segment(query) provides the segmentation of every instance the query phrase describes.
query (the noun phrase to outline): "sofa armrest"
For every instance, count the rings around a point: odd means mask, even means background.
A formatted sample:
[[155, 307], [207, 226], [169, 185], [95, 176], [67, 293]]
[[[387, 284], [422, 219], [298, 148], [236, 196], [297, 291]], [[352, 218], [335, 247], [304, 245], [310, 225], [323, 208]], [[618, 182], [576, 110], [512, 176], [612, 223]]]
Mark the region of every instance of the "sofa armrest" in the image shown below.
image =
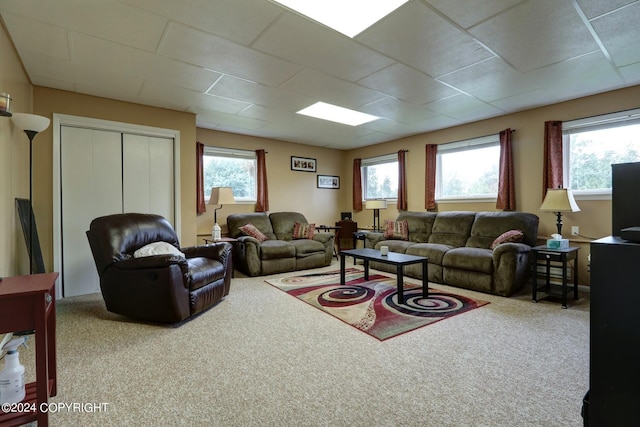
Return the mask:
[[215, 242], [215, 243], [206, 245], [181, 248], [181, 250], [187, 258], [203, 257], [216, 260], [223, 261], [228, 257], [231, 252], [231, 244], [226, 242]]
[[147, 269], [168, 267], [172, 265], [178, 265], [183, 269], [187, 269], [187, 262], [185, 258], [175, 255], [154, 255], [144, 257], [134, 258], [134, 257], [119, 261], [112, 264], [113, 267], [119, 270], [126, 270]]
[[366, 233], [365, 234], [365, 243], [364, 247], [367, 248], [375, 248], [376, 243], [381, 242], [379, 241], [385, 240], [384, 235], [382, 232], [375, 232], [371, 231]]
[[320, 242], [324, 245], [326, 246], [335, 237], [334, 233], [327, 232], [324, 232], [320, 233], [315, 233], [312, 239]]
[[232, 242], [234, 262], [236, 268], [245, 274], [253, 277], [259, 275], [261, 271], [261, 264], [260, 253], [261, 243], [256, 239], [249, 236], [239, 236], [236, 242]]
[[529, 255], [531, 251], [531, 247], [522, 243], [505, 243], [496, 247], [493, 251], [494, 275], [494, 293], [503, 296], [509, 296], [521, 289], [524, 285], [530, 269], [529, 264]]

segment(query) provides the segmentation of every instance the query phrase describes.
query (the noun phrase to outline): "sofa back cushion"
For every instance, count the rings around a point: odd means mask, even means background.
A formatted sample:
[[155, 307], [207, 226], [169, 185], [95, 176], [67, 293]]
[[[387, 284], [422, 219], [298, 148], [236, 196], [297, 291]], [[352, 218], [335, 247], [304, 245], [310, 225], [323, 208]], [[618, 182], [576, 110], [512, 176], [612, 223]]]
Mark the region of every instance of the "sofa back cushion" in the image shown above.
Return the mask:
[[399, 213], [396, 221], [407, 221], [409, 240], [418, 243], [427, 243], [431, 234], [434, 221], [437, 215], [435, 212], [422, 212], [404, 211]]
[[523, 234], [522, 242], [530, 246], [535, 246], [537, 239], [537, 235], [539, 219], [537, 215], [531, 213], [519, 212], [477, 212], [471, 231], [470, 236], [466, 243], [466, 247], [485, 248], [489, 248], [496, 238], [506, 232], [512, 230], [520, 230]]
[[452, 211], [448, 212], [442, 212], [438, 213], [433, 223], [432, 232], [429, 238], [429, 243], [443, 244], [455, 247], [460, 247], [464, 246], [470, 236], [470, 232], [475, 218], [476, 212], [458, 211]]
[[260, 212], [255, 212], [251, 213], [232, 214], [227, 217], [227, 224], [229, 233], [231, 237], [236, 238], [243, 235], [247, 235], [239, 228], [250, 223], [261, 232], [269, 239], [276, 239], [270, 220], [266, 213]]
[[293, 236], [293, 231], [295, 223], [297, 222], [301, 224], [308, 224], [308, 221], [303, 214], [295, 212], [273, 212], [269, 216], [276, 238], [280, 240], [292, 240]]

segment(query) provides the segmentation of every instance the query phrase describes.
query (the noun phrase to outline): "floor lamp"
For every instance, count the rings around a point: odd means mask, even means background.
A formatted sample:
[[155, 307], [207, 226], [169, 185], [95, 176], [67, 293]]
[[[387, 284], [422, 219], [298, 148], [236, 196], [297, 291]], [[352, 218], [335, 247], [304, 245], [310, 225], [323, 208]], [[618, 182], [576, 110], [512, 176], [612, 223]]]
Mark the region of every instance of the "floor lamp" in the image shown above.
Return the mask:
[[[32, 213], [33, 211], [32, 203], [33, 199], [33, 139], [38, 133], [47, 129], [50, 123], [50, 119], [46, 117], [31, 114], [21, 113], [14, 113], [11, 119], [16, 126], [24, 131], [29, 139], [29, 161], [30, 165], [29, 170], [29, 207]], [[30, 274], [33, 274], [33, 250], [34, 246], [33, 237], [33, 221], [30, 215], [28, 239], [29, 244], [28, 253], [29, 251]]]
[[373, 210], [373, 221], [374, 219], [373, 227], [374, 231], [380, 231], [380, 218], [379, 209], [386, 209], [387, 205], [386, 200], [382, 199], [376, 199], [374, 200], [366, 200], [365, 205], [365, 209]]

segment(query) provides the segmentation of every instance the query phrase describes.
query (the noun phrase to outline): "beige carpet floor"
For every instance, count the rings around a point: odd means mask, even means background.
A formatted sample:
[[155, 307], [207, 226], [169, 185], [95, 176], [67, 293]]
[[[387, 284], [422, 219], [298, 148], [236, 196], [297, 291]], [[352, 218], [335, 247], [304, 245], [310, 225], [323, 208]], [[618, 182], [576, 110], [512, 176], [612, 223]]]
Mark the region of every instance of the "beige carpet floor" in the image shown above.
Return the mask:
[[[504, 298], [433, 284], [437, 288], [490, 301], [486, 306], [382, 342], [263, 282], [265, 277], [247, 278], [237, 274], [228, 297], [208, 312], [177, 328], [138, 323], [107, 312], [99, 294], [62, 299], [58, 303], [57, 329], [58, 395], [51, 402], [105, 404], [101, 412], [78, 412], [62, 410], [50, 415], [51, 426], [470, 426], [582, 426], [581, 400], [588, 388], [589, 300], [584, 294], [566, 310], [550, 300], [532, 304], [528, 288], [516, 297]], [[33, 345], [23, 355], [28, 381], [33, 379]], [[339, 267], [335, 260], [328, 270]]]

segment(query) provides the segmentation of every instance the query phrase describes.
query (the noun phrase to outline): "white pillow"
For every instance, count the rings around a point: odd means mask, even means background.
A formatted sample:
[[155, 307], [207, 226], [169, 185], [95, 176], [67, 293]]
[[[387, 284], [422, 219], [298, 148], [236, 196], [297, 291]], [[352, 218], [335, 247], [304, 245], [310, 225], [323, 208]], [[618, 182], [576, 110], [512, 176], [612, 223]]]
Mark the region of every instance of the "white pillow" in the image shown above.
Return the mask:
[[139, 249], [134, 252], [134, 257], [136, 258], [149, 256], [156, 255], [165, 255], [163, 254], [182, 256], [180, 257], [186, 258], [184, 253], [183, 253], [174, 246], [166, 242], [161, 241], [152, 243], [151, 243]]

